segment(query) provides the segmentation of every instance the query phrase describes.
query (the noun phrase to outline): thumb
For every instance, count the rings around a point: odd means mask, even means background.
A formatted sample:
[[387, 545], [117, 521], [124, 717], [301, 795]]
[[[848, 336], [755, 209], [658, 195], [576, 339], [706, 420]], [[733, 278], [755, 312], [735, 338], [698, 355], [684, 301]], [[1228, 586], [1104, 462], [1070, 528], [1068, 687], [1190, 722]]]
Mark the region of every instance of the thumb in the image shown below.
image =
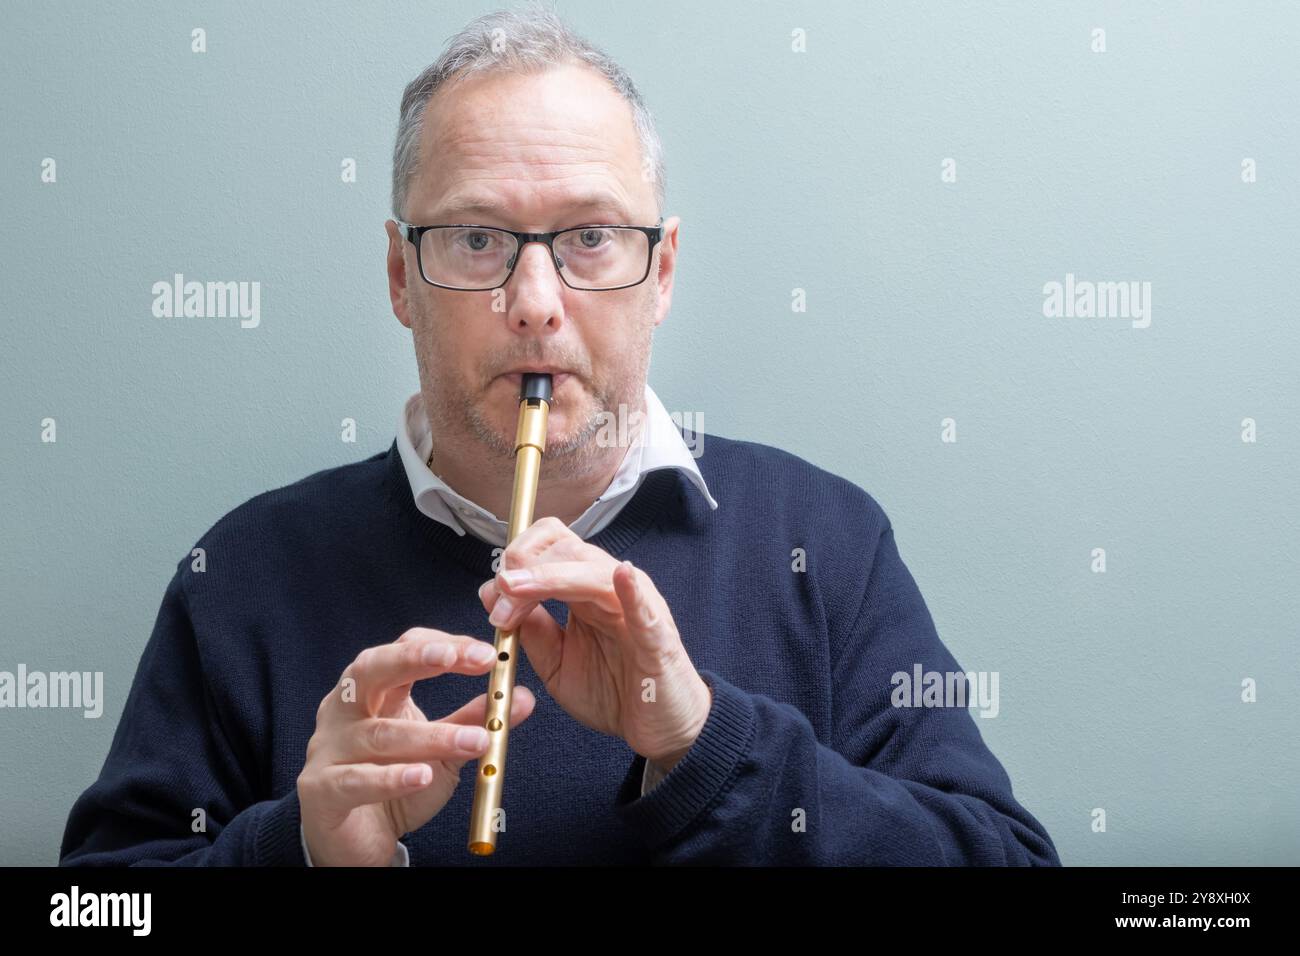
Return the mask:
[[622, 606], [624, 620], [631, 639], [637, 644], [649, 650], [661, 650], [669, 639], [669, 629], [665, 626], [668, 620], [666, 605], [652, 584], [647, 586], [648, 578], [628, 561], [623, 559], [613, 573], [614, 588]]
[[515, 627], [519, 643], [534, 670], [544, 681], [548, 681], [560, 668], [563, 632], [558, 623], [546, 608], [539, 604]]

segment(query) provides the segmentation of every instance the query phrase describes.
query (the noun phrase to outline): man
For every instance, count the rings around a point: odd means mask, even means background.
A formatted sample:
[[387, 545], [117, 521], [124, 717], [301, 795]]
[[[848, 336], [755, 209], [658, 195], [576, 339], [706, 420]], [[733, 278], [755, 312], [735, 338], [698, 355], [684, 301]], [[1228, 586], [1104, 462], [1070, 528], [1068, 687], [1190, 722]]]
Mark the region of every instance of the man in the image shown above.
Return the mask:
[[[223, 517], [177, 565], [101, 776], [72, 807], [61, 863], [389, 865], [600, 863], [857, 864], [1059, 864], [1050, 836], [1020, 804], [965, 707], [893, 707], [894, 673], [961, 670], [939, 639], [882, 509], [863, 489], [776, 448], [711, 435], [697, 459], [646, 381], [654, 329], [670, 311], [680, 220], [663, 217], [662, 154], [648, 113], [627, 75], [545, 12], [489, 15], [473, 22], [405, 93], [397, 139], [387, 267], [394, 314], [412, 332], [420, 378], [390, 450], [256, 497]], [[520, 629], [521, 648], [496, 853], [478, 858], [465, 849], [477, 757], [486, 751], [484, 678], [495, 664], [492, 625]], [[555, 387], [533, 525], [504, 549], [522, 371], [551, 371]]]

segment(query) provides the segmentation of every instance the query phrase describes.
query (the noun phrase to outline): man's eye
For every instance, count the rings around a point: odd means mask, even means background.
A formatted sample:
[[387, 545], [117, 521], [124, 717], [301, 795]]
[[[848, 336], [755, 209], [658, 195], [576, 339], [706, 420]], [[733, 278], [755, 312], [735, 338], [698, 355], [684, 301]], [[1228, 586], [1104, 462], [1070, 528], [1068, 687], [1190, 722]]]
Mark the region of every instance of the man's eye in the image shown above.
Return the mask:
[[597, 228], [585, 228], [576, 234], [582, 247], [589, 249], [594, 249], [599, 247], [608, 237], [608, 231]]

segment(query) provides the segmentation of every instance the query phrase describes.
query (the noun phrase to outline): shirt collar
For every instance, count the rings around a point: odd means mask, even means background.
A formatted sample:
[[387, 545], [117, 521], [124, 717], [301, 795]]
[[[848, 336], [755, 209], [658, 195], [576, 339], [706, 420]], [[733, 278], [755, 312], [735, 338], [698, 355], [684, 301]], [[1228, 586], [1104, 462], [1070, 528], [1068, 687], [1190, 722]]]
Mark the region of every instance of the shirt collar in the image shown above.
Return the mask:
[[[624, 504], [631, 500], [647, 474], [658, 469], [675, 468], [685, 475], [714, 510], [718, 507], [695, 461], [696, 455], [686, 443], [679, 429], [647, 382], [644, 393], [646, 410], [644, 425], [625, 455], [607, 489], [570, 527], [579, 537], [588, 538], [610, 523]], [[446, 525], [461, 535], [471, 532], [482, 539], [501, 546], [505, 545], [506, 521], [457, 493], [428, 468], [426, 463], [432, 446], [431, 428], [420, 391], [406, 399], [398, 425], [396, 442], [416, 506], [425, 515]]]

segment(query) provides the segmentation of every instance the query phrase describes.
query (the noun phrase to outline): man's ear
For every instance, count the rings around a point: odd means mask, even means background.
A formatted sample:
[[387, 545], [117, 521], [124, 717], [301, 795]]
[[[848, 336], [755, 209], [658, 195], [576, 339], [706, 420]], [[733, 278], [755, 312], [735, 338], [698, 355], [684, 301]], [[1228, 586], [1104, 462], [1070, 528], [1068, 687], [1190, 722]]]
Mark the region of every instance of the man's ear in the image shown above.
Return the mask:
[[658, 268], [653, 278], [657, 282], [659, 290], [659, 302], [655, 318], [655, 325], [660, 325], [670, 311], [677, 259], [680, 217], [674, 216], [665, 220], [663, 224], [663, 237], [657, 247]]
[[409, 329], [411, 325], [407, 296], [408, 288], [405, 249], [408, 244], [394, 221], [390, 219], [385, 222], [385, 230], [388, 237], [387, 268], [389, 283], [390, 298], [394, 314], [402, 325]]

